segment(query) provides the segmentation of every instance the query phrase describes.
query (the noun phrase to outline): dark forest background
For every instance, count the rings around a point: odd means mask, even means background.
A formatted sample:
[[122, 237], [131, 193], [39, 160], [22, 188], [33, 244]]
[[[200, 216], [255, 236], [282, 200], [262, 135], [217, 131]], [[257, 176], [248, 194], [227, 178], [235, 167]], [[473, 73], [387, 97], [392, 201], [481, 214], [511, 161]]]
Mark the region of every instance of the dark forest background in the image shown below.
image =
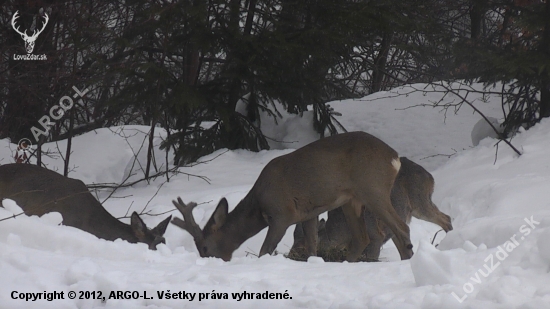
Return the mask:
[[[157, 127], [169, 132], [163, 148], [176, 150], [176, 164], [185, 164], [220, 148], [244, 148], [256, 151], [269, 147], [259, 127], [259, 112], [266, 111], [276, 117], [279, 112], [273, 103], [278, 100], [287, 111], [298, 114], [309, 109], [314, 111], [314, 125], [320, 135], [333, 134], [338, 126], [334, 111], [325, 103], [332, 100], [361, 97], [371, 93], [409, 83], [446, 81], [483, 82], [486, 86], [501, 85], [502, 103], [506, 116], [501, 137], [505, 137], [520, 126], [528, 128], [550, 114], [550, 0], [411, 0], [407, 1], [385, 0], [352, 1], [316, 0], [207, 0], [47, 1], [0, 1], [0, 138], [9, 138], [14, 144], [23, 138], [34, 139], [30, 129], [65, 96], [75, 93], [72, 87], [89, 90], [84, 99], [74, 101], [74, 105], [36, 144], [64, 139], [99, 128], [127, 124], [148, 125], [152, 134]], [[17, 10], [19, 17], [14, 23], [29, 34], [41, 28], [47, 13], [49, 22], [37, 39], [33, 54], [48, 56], [44, 61], [14, 60], [14, 54], [27, 55], [22, 37], [12, 28], [12, 18]], [[248, 104], [246, 115], [236, 112], [235, 108], [240, 99]]]

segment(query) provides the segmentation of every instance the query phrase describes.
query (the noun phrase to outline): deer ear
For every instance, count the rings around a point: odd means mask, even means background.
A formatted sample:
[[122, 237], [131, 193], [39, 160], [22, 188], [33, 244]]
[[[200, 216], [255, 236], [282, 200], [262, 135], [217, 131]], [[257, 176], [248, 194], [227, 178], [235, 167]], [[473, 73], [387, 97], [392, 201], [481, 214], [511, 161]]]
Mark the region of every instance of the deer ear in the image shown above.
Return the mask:
[[131, 227], [134, 234], [136, 236], [138, 240], [142, 241], [145, 239], [146, 231], [147, 233], [147, 228], [145, 224], [138, 214], [134, 211], [131, 216]]
[[150, 231], [155, 235], [160, 236], [164, 235], [165, 232], [170, 221], [172, 217], [173, 216], [170, 216], [161, 222], [154, 228]]
[[216, 209], [212, 215], [210, 219], [208, 224], [211, 228], [214, 231], [219, 229], [225, 223], [228, 211], [228, 203], [226, 199], [222, 198], [219, 203]]

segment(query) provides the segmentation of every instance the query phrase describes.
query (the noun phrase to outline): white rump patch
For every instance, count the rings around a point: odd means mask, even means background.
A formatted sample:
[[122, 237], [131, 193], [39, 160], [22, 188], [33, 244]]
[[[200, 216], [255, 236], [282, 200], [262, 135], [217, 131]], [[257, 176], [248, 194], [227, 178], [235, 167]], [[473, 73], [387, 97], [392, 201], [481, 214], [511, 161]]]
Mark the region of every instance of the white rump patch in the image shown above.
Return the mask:
[[398, 158], [392, 159], [391, 163], [394, 168], [395, 168], [397, 172], [399, 172], [401, 165], [401, 163], [399, 157]]

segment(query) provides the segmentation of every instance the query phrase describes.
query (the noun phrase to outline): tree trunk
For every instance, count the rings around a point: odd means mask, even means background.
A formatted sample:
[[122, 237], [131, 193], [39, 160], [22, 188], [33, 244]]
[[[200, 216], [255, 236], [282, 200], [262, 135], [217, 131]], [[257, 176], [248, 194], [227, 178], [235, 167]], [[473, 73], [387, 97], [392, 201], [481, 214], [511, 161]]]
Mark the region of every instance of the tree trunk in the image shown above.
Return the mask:
[[70, 158], [71, 154], [72, 142], [72, 132], [74, 125], [74, 116], [75, 118], [74, 108], [68, 111], [68, 113], [70, 118], [69, 121], [68, 134], [66, 150], [64, 166], [64, 176], [68, 178], [69, 166]]
[[379, 52], [376, 58], [375, 58], [372, 77], [371, 90], [371, 94], [382, 90], [383, 86], [383, 79], [386, 74], [385, 72], [386, 68], [387, 60], [389, 53], [390, 45], [391, 47], [392, 34], [387, 32], [383, 34]]
[[486, 0], [472, 0], [471, 7], [469, 12], [471, 25], [470, 28], [471, 35], [470, 36], [472, 40], [476, 40], [481, 36], [481, 32], [483, 23], [483, 17], [486, 11], [486, 7], [487, 5]]
[[[540, 119], [550, 117], [550, 71], [547, 67], [542, 73], [541, 84], [540, 108], [539, 115]], [[550, 58], [550, 1], [546, 1], [545, 7], [544, 20], [545, 20], [544, 25], [543, 36], [541, 41], [540, 50], [542, 54], [549, 58]]]

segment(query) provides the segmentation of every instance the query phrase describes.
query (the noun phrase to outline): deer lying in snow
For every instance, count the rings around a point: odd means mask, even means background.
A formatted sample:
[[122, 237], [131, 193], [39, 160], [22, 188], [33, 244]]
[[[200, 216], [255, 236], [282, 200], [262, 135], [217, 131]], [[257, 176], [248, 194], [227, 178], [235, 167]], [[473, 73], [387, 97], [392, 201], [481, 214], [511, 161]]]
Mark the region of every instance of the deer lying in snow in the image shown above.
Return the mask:
[[[431, 174], [422, 167], [406, 158], [400, 157], [401, 166], [391, 193], [391, 202], [396, 212], [402, 220], [410, 224], [411, 216], [439, 225], [446, 232], [453, 229], [450, 217], [438, 210], [437, 206], [432, 202], [431, 198], [434, 188], [434, 180]], [[352, 238], [350, 229], [347, 224], [342, 210], [338, 208], [329, 211], [327, 221], [320, 220], [318, 236], [319, 241], [318, 251], [331, 252], [330, 250], [342, 250], [347, 247]], [[364, 221], [371, 241], [364, 252], [368, 260], [378, 260], [380, 253], [381, 246], [394, 236], [392, 231], [371, 212], [367, 211], [364, 214]], [[297, 223], [294, 234], [294, 243], [288, 256], [303, 256], [306, 249], [304, 230], [301, 223]]]
[[153, 229], [149, 230], [137, 213], [133, 212], [130, 225], [125, 224], [115, 218], [108, 212], [103, 207], [93, 196], [82, 181], [65, 177], [53, 171], [35, 165], [25, 164], [8, 164], [0, 166], [0, 199], [8, 198], [14, 200], [23, 210], [26, 215], [36, 215], [41, 216], [46, 213], [53, 212], [59, 212], [62, 216], [64, 225], [75, 227], [90, 233], [100, 238], [112, 241], [119, 238], [132, 243], [142, 242], [148, 245], [150, 249], [155, 250], [157, 245], [165, 242], [163, 235], [172, 216], [163, 221]]
[[392, 187], [401, 164], [397, 152], [376, 137], [363, 132], [350, 132], [323, 138], [288, 154], [275, 158], [266, 165], [250, 191], [232, 212], [228, 212], [228, 202], [223, 198], [202, 231], [193, 219], [192, 211], [197, 203], [184, 204], [181, 198], [173, 202], [183, 215], [185, 221], [176, 217], [171, 222], [189, 232], [193, 237], [199, 253], [203, 257], [213, 256], [229, 261], [234, 251], [246, 240], [268, 226], [268, 232], [260, 251], [260, 255], [273, 252], [289, 226], [301, 222], [308, 254], [316, 256], [318, 214], [341, 207], [350, 228], [351, 240], [348, 261], [355, 261], [370, 242], [363, 217], [365, 209], [379, 217], [394, 233], [394, 238], [402, 259], [408, 259], [413, 255], [408, 225], [401, 219], [392, 206], [390, 196]]

